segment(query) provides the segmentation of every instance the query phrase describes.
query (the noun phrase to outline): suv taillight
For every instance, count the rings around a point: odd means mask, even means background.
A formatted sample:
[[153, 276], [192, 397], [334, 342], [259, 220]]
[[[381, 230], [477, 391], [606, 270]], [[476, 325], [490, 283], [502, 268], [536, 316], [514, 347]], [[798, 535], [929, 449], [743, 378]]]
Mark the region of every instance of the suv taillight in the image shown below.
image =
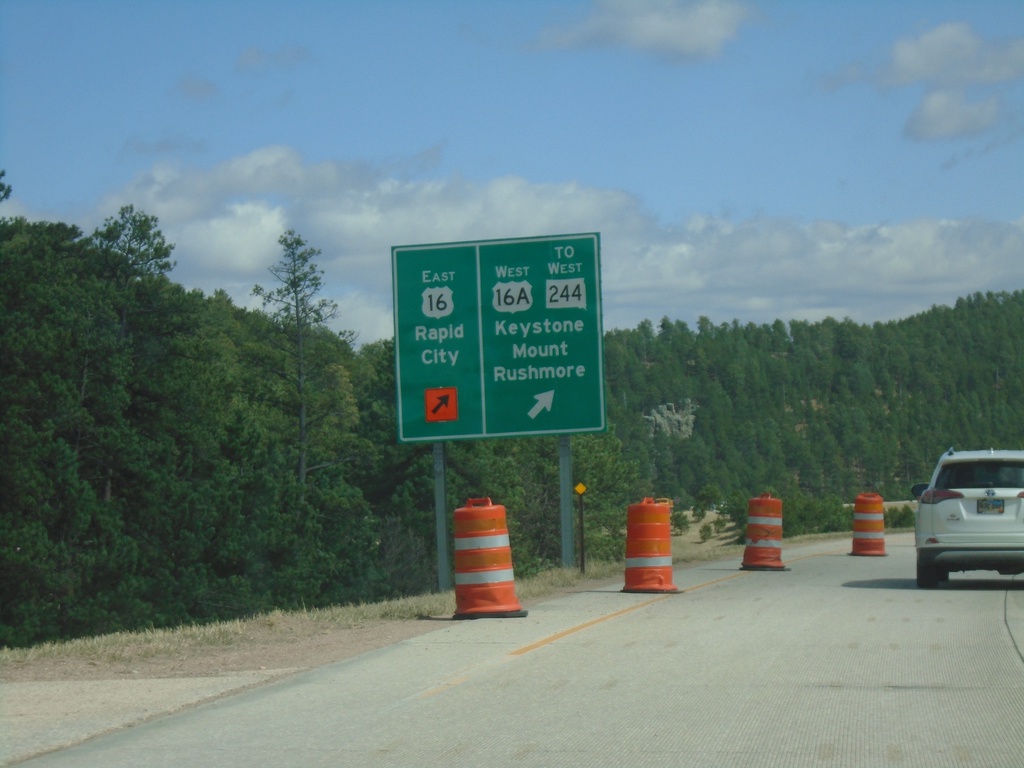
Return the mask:
[[920, 498], [920, 503], [925, 504], [936, 504], [949, 499], [959, 499], [964, 498], [963, 494], [957, 491], [949, 490], [929, 489], [924, 492]]

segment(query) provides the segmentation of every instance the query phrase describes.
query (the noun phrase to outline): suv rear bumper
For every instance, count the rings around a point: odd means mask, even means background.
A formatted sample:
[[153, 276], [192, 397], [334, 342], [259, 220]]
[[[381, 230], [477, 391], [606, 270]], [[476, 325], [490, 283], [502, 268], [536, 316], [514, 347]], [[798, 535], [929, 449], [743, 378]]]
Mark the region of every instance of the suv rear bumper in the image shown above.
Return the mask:
[[951, 547], [931, 546], [917, 548], [918, 564], [927, 567], [933, 567], [946, 571], [993, 570], [1005, 575], [1024, 573], [1024, 549], [1019, 547], [1007, 548], [994, 547], [974, 548], [959, 546]]

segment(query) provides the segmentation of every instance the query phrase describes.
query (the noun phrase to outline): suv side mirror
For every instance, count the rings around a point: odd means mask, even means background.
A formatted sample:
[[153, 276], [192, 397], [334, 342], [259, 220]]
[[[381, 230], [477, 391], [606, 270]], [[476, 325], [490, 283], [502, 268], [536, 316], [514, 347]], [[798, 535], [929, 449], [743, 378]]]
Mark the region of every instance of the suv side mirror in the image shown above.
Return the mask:
[[929, 483], [919, 483], [912, 486], [911, 491], [915, 499], [918, 499], [924, 492], [929, 487]]

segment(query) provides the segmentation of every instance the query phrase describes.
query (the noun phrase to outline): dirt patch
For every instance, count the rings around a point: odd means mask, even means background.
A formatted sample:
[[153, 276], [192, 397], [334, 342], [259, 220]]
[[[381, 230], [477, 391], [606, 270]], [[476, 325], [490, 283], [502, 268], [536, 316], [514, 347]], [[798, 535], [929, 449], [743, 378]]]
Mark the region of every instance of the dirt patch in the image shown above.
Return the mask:
[[237, 672], [273, 669], [309, 669], [356, 656], [367, 651], [387, 646], [438, 628], [436, 623], [421, 620], [381, 621], [359, 627], [326, 629], [300, 616], [284, 618], [272, 626], [260, 627], [256, 621], [250, 633], [227, 646], [187, 649], [166, 655], [133, 656], [129, 650], [122, 659], [103, 660], [68, 657], [11, 662], [0, 668], [0, 680], [8, 682], [66, 681], [220, 676]]

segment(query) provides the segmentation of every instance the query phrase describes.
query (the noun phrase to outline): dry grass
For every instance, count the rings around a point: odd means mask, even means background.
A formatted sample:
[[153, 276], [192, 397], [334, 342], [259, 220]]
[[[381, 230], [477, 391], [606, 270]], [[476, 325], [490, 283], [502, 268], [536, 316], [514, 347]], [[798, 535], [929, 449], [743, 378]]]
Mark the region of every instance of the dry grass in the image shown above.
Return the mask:
[[[300, 625], [313, 631], [364, 626], [373, 622], [411, 620], [427, 617], [451, 616], [456, 610], [454, 591], [447, 591], [379, 602], [294, 611], [274, 611], [249, 618], [210, 624], [117, 633], [58, 642], [48, 642], [27, 648], [0, 648], [0, 665], [71, 658], [102, 663], [184, 655], [207, 648], [230, 646], [243, 643], [270, 630], [291, 630]], [[585, 579], [605, 579], [622, 573], [622, 563], [589, 563], [586, 578], [573, 568], [558, 568], [527, 579], [516, 580], [516, 596], [522, 600], [538, 599], [575, 586]]]
[[[282, 635], [323, 632], [334, 629], [360, 627], [383, 621], [399, 621], [452, 615], [456, 609], [454, 591], [449, 591], [371, 603], [287, 612], [278, 610], [245, 619], [201, 625], [118, 633], [61, 642], [47, 642], [32, 647], [15, 649], [0, 648], [0, 669], [9, 664], [72, 659], [103, 663], [192, 655], [209, 649], [239, 646], [270, 633]], [[576, 588], [583, 582], [605, 581], [623, 576], [622, 562], [588, 561], [585, 577], [575, 568], [559, 568], [516, 581], [516, 596], [523, 601], [534, 600]], [[742, 556], [744, 545], [736, 543], [736, 530], [728, 530], [704, 542], [700, 541], [698, 527], [694, 524], [686, 535], [673, 537], [673, 561], [682, 564]], [[800, 539], [849, 537], [848, 533]]]
[[175, 654], [184, 648], [216, 647], [230, 645], [250, 635], [249, 626], [252, 622], [271, 620], [272, 614], [265, 617], [216, 623], [208, 625], [192, 625], [166, 629], [153, 629], [130, 632], [121, 632], [66, 641], [46, 642], [32, 647], [12, 649], [0, 648], [0, 665], [49, 659], [74, 658], [98, 662], [105, 662], [152, 658]]

